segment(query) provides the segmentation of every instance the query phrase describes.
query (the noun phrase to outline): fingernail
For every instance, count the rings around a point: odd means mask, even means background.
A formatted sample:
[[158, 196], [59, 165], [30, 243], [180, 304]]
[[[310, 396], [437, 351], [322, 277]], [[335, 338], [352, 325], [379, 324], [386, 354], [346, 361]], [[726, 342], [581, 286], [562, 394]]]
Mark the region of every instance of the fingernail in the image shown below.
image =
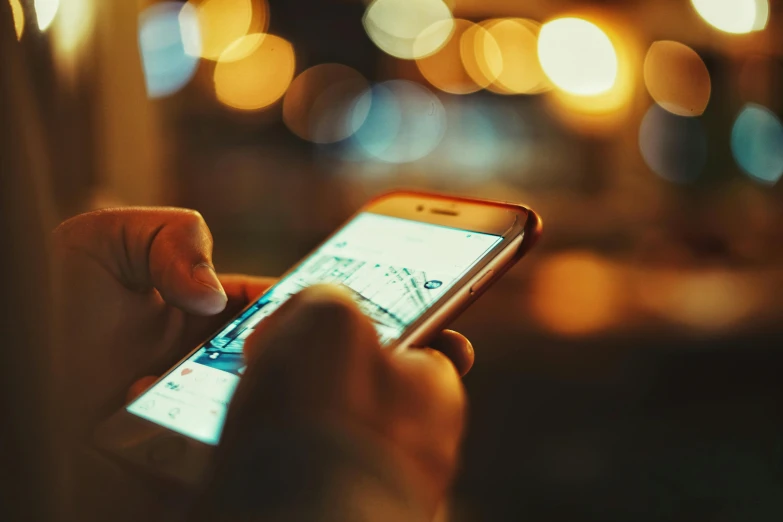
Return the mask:
[[195, 265], [192, 271], [192, 277], [201, 284], [221, 294], [225, 295], [225, 292], [213, 268], [209, 265], [205, 263]]

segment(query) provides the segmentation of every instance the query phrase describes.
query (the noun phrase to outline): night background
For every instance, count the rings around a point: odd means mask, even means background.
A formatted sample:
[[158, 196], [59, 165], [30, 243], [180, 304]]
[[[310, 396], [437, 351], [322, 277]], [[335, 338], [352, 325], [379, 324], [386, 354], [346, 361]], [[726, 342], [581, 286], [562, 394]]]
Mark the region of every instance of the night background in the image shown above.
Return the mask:
[[776, 0], [320, 0], [209, 0], [182, 2], [83, 0], [12, 0], [20, 44], [38, 64], [35, 98], [47, 114], [57, 208], [61, 219], [94, 208], [123, 205], [171, 205], [198, 209], [212, 228], [217, 270], [279, 276], [370, 198], [391, 188], [415, 188], [525, 203], [544, 217], [544, 234], [539, 245], [455, 324], [475, 345], [476, 365], [465, 381], [471, 409], [463, 464], [445, 521], [783, 521], [783, 192], [783, 4]]

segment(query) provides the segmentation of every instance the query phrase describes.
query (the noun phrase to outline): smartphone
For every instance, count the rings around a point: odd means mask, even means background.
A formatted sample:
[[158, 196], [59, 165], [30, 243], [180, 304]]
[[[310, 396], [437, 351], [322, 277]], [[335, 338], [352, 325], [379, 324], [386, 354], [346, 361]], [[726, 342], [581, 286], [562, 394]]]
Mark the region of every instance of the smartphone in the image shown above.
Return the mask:
[[541, 219], [531, 210], [521, 205], [415, 192], [394, 192], [377, 198], [367, 204], [304, 259], [283, 275], [280, 281], [174, 367], [137, 398], [102, 424], [96, 434], [97, 445], [133, 465], [184, 484], [197, 484], [208, 467], [213, 448], [219, 443], [228, 405], [244, 371], [243, 344], [255, 327], [290, 297], [306, 287], [318, 283], [336, 284], [348, 289], [361, 310], [372, 320], [384, 349], [408, 349], [423, 345], [471, 304], [533, 245], [541, 231]]

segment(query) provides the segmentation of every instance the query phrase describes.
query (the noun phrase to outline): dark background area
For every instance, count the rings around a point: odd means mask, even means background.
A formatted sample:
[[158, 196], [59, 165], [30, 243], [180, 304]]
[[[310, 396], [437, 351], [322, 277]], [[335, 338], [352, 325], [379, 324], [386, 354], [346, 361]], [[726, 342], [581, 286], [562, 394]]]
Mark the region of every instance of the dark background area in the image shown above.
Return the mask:
[[[783, 520], [783, 328], [783, 269], [783, 210], [780, 184], [758, 182], [739, 168], [730, 141], [733, 123], [748, 102], [763, 105], [780, 118], [783, 105], [783, 13], [780, 2], [770, 1], [767, 28], [744, 36], [720, 32], [701, 19], [688, 0], [568, 2], [564, 1], [458, 0], [449, 3], [455, 16], [475, 22], [499, 17], [525, 17], [540, 22], [567, 15], [584, 16], [626, 35], [630, 87], [619, 107], [589, 118], [551, 93], [506, 96], [484, 90], [463, 97], [438, 91], [419, 72], [414, 62], [393, 58], [376, 47], [361, 24], [366, 5], [360, 1], [269, 0], [270, 32], [293, 43], [297, 75], [314, 65], [337, 62], [354, 68], [371, 83], [401, 78], [427, 87], [447, 109], [444, 150], [408, 164], [346, 158], [340, 144], [318, 146], [293, 134], [283, 121], [281, 101], [259, 111], [238, 111], [221, 104], [214, 94], [214, 62], [201, 60], [191, 81], [169, 96], [148, 100], [138, 50], [138, 16], [155, 1], [108, 6], [84, 0], [91, 10], [89, 32], [77, 54], [61, 51], [63, 28], [42, 35], [31, 27], [23, 40], [31, 53], [51, 53], [58, 78], [38, 95], [62, 123], [49, 130], [64, 157], [80, 157], [81, 168], [59, 173], [55, 186], [62, 217], [108, 204], [167, 204], [199, 209], [213, 230], [218, 270], [278, 275], [306, 253], [370, 197], [399, 186], [524, 202], [542, 214], [546, 228], [540, 245], [454, 325], [474, 342], [477, 363], [465, 383], [472, 408], [463, 465], [447, 518], [457, 522], [519, 520], [648, 520], [746, 522]], [[692, 181], [671, 181], [649, 166], [640, 150], [640, 126], [655, 103], [644, 83], [643, 62], [650, 45], [659, 40], [677, 40], [697, 52], [708, 70], [712, 90], [704, 114], [678, 119], [660, 132], [675, 139], [661, 153], [663, 162]], [[699, 125], [707, 144], [704, 168], [694, 168], [690, 127]], [[480, 114], [482, 125], [451, 118], [450, 114]], [[466, 159], [448, 152], [462, 149], [492, 151]]]

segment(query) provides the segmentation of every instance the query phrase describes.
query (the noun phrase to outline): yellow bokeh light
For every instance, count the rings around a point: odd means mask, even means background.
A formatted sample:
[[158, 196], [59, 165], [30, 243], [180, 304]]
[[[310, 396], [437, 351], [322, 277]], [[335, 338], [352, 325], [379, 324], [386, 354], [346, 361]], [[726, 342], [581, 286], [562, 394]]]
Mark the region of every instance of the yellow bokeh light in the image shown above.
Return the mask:
[[369, 37], [381, 50], [394, 57], [410, 60], [427, 56], [436, 52], [449, 40], [454, 29], [454, 21], [449, 7], [441, 0], [374, 0], [364, 13], [363, 24]]
[[[249, 111], [262, 109], [271, 105], [280, 99], [285, 93], [293, 78], [295, 67], [295, 57], [292, 45], [284, 39], [274, 35], [251, 34], [244, 37], [260, 41], [259, 46], [252, 42], [247, 46], [254, 49], [250, 54], [239, 60], [218, 60], [214, 73], [214, 80], [217, 98], [221, 103], [232, 108]], [[240, 42], [236, 45], [246, 45]], [[227, 52], [232, 53], [230, 48]]]
[[368, 112], [369, 106], [357, 108], [358, 100], [369, 87], [368, 81], [355, 69], [341, 64], [329, 63], [311, 67], [296, 77], [286, 93], [283, 105], [283, 120], [289, 129], [303, 139], [317, 143], [333, 143], [347, 138], [353, 134], [363, 121], [362, 115], [357, 115], [357, 111]]
[[35, 0], [34, 4], [35, 8], [36, 16], [39, 28], [41, 31], [45, 31], [52, 23], [58, 11], [60, 0]]
[[52, 27], [55, 51], [58, 59], [73, 62], [89, 38], [93, 31], [95, 16], [95, 4], [93, 0], [63, 0], [59, 8], [56, 21]]
[[[458, 19], [454, 22], [454, 31], [452, 36], [446, 44], [436, 53], [417, 60], [417, 66], [424, 77], [435, 87], [445, 92], [453, 94], [467, 94], [475, 92], [487, 86], [490, 82], [476, 82], [466, 69], [466, 64], [462, 56], [463, 44], [469, 40], [462, 38], [467, 34], [471, 38], [471, 31], [484, 29], [467, 20]], [[451, 22], [444, 21], [440, 24], [446, 24]]]
[[254, 33], [240, 38], [229, 45], [218, 58], [222, 63], [237, 61], [246, 57], [255, 51], [261, 44], [266, 36], [266, 33]]
[[500, 47], [491, 34], [486, 29], [483, 23], [472, 27], [462, 35], [460, 45], [462, 62], [466, 72], [476, 84], [488, 89], [503, 71], [503, 57]]
[[14, 23], [17, 40], [21, 40], [24, 30], [25, 21], [24, 12], [19, 0], [10, 0], [10, 4]]
[[589, 334], [604, 330], [621, 319], [622, 309], [622, 289], [613, 269], [605, 260], [588, 252], [573, 251], [561, 253], [546, 259], [535, 273], [532, 286], [532, 314], [545, 328], [564, 335], [577, 336]]
[[618, 132], [625, 128], [629, 118], [633, 116], [633, 100], [637, 83], [638, 75], [644, 57], [636, 33], [624, 17], [614, 18], [611, 13], [601, 12], [582, 13], [574, 15], [587, 20], [595, 20], [612, 44], [617, 58], [617, 72], [615, 80], [610, 89], [599, 94], [589, 96], [570, 93], [562, 89], [555, 89], [546, 95], [547, 109], [574, 131], [583, 134], [593, 136]]
[[538, 42], [538, 55], [544, 71], [555, 86], [571, 94], [582, 96], [593, 96], [609, 91], [615, 84], [618, 72], [618, 58], [611, 40], [597, 25], [580, 18], [561, 18], [546, 23], [541, 29]]
[[527, 19], [508, 18], [510, 19], [490, 20], [484, 24], [491, 37], [497, 44], [502, 64], [500, 71], [490, 88], [492, 91], [502, 94], [535, 94], [551, 89], [551, 85], [542, 68], [538, 56], [537, 45], [541, 24]]
[[769, 0], [691, 0], [693, 7], [704, 20], [715, 28], [728, 33], [737, 34], [742, 34], [764, 29], [767, 25], [769, 14]]
[[695, 51], [686, 45], [672, 41], [658, 41], [649, 48], [644, 64], [644, 80], [649, 93], [660, 106], [671, 113], [681, 116], [698, 116], [703, 113], [709, 102], [711, 91], [711, 82], [709, 73], [703, 61]]
[[[249, 45], [250, 40], [242, 39], [250, 33], [257, 34], [265, 33], [268, 27], [269, 19], [268, 5], [265, 0], [189, 0], [197, 8], [200, 36], [200, 46], [193, 49], [186, 49], [189, 53], [198, 55], [205, 59], [229, 61], [239, 60], [253, 52], [254, 48]], [[223, 53], [232, 46], [232, 53], [227, 55]], [[242, 45], [235, 45], [240, 41]]]
[[645, 274], [639, 297], [641, 304], [655, 313], [675, 323], [702, 331], [725, 331], [733, 329], [749, 320], [757, 310], [763, 307], [763, 300], [757, 284], [742, 274], [721, 269], [705, 268], [698, 271], [666, 270]]

